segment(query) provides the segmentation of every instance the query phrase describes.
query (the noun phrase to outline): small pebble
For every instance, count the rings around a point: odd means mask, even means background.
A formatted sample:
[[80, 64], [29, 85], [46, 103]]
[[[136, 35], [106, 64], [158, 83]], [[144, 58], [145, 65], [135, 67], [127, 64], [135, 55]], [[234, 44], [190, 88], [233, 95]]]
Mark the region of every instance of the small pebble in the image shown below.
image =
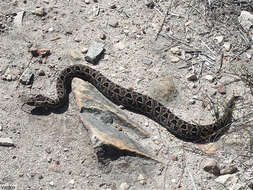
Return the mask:
[[53, 32], [54, 30], [53, 26], [52, 28], [51, 26], [48, 30], [48, 32]]
[[3, 128], [0, 124], [0, 131], [3, 131]]
[[71, 58], [72, 58], [76, 61], [77, 61], [81, 60], [83, 56], [82, 55], [78, 50], [70, 50], [69, 54]]
[[227, 52], [230, 51], [231, 47], [231, 43], [227, 42], [226, 43], [225, 41], [223, 46]]
[[197, 74], [191, 74], [187, 76], [187, 80], [190, 81], [196, 81], [198, 79], [196, 75]]
[[193, 99], [190, 99], [189, 102], [191, 104], [195, 104], [197, 102]]
[[0, 138], [0, 146], [15, 146], [13, 140], [10, 138]]
[[218, 92], [221, 94], [226, 94], [226, 88], [223, 86], [219, 86], [218, 88]]
[[172, 161], [178, 161], [178, 159], [177, 155], [172, 155], [171, 157]]
[[38, 8], [37, 7], [33, 13], [38, 16], [42, 16], [41, 17], [46, 15], [47, 14], [45, 8], [41, 7]]
[[153, 9], [155, 6], [155, 4], [153, 0], [145, 0], [145, 4], [148, 8]]
[[84, 1], [86, 4], [90, 4], [90, 0], [86, 0]]
[[221, 169], [220, 172], [221, 175], [230, 174], [236, 173], [238, 170], [236, 167], [231, 167], [229, 168]]
[[44, 150], [49, 154], [52, 152], [52, 151], [50, 147], [48, 147]]
[[180, 47], [173, 47], [170, 49], [171, 53], [178, 55], [182, 54], [181, 53], [180, 49], [178, 48]]
[[148, 65], [152, 65], [152, 61], [151, 60], [147, 60], [143, 62], [145, 63], [143, 64]]
[[52, 180], [49, 184], [50, 186], [54, 186], [55, 185], [53, 181]]
[[38, 73], [39, 76], [45, 76], [45, 74], [44, 70], [39, 70]]
[[50, 156], [48, 159], [47, 157], [47, 162], [50, 163], [52, 162], [52, 158]]
[[85, 47], [81, 49], [81, 53], [86, 54], [88, 52], [88, 48]]
[[206, 75], [205, 78], [207, 80], [210, 82], [213, 82], [214, 81], [214, 77], [211, 75]]
[[43, 176], [40, 174], [38, 177], [38, 179], [43, 179]]
[[221, 44], [223, 42], [224, 38], [223, 36], [218, 36], [214, 38], [216, 39], [214, 40], [216, 40], [218, 44]]
[[146, 177], [145, 179], [144, 175], [140, 174], [138, 177], [138, 182], [139, 180], [140, 184], [145, 185], [146, 183]]
[[5, 75], [1, 78], [4, 80], [8, 81], [12, 81], [12, 76], [9, 74]]
[[109, 20], [109, 23], [108, 23], [111, 27], [116, 28], [118, 25], [119, 24], [117, 20], [113, 19]]
[[121, 184], [119, 188], [119, 190], [128, 190], [130, 186], [131, 185], [129, 185], [125, 182]]
[[180, 61], [180, 59], [176, 56], [169, 56], [169, 58], [171, 62], [172, 63], [176, 63]]
[[114, 4], [113, 4], [109, 6], [111, 7], [109, 8], [113, 9], [116, 9], [118, 7]]
[[209, 173], [211, 173], [217, 176], [218, 175], [220, 174], [220, 169], [219, 169], [217, 161], [213, 159], [208, 159], [204, 164], [203, 168], [204, 170], [205, 171]]
[[194, 83], [193, 83], [189, 86], [192, 88], [197, 88], [197, 85]]
[[69, 184], [73, 184], [71, 185], [75, 184], [75, 180], [73, 179], [72, 178], [69, 182]]
[[106, 38], [106, 35], [103, 33], [99, 35], [99, 38], [103, 40], [107, 39]]

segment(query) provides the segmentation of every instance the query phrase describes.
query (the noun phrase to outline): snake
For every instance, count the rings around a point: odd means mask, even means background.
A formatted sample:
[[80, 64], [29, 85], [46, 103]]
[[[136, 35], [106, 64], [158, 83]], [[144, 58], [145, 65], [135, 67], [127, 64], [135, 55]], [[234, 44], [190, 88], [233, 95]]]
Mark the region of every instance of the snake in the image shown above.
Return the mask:
[[76, 77], [81, 79], [90, 83], [108, 99], [115, 104], [120, 106], [132, 112], [143, 115], [156, 122], [166, 129], [177, 138], [184, 141], [189, 142], [202, 144], [217, 141], [230, 127], [233, 118], [232, 114], [235, 103], [239, 98], [241, 96], [232, 96], [227, 103], [224, 110], [224, 113], [221, 117], [211, 124], [205, 125], [195, 124], [184, 121], [174, 114], [166, 107], [161, 103], [146, 95], [136, 92], [132, 89], [125, 88], [113, 82], [98, 71], [84, 64], [76, 64], [67, 67], [61, 71], [57, 78], [56, 85], [57, 97], [54, 99], [47, 97], [41, 94], [31, 94], [26, 96], [25, 100], [25, 104], [36, 107], [47, 108], [58, 108], [64, 106], [68, 100], [68, 96], [71, 91], [71, 85], [72, 79]]

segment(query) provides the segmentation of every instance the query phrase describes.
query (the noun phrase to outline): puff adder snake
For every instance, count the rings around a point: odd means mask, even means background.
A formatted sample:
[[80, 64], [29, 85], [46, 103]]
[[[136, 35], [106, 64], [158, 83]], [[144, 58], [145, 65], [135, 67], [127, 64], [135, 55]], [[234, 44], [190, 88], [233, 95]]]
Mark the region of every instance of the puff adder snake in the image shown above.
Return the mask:
[[216, 141], [218, 139], [228, 130], [232, 122], [232, 114], [235, 103], [239, 98], [239, 96], [234, 96], [227, 102], [223, 116], [213, 123], [208, 125], [198, 125], [189, 123], [181, 119], [175, 115], [167, 108], [163, 105], [150, 97], [120, 86], [111, 81], [100, 73], [100, 72], [85, 65], [77, 64], [65, 68], [59, 75], [56, 83], [57, 97], [56, 99], [52, 99], [40, 94], [35, 94], [27, 96], [24, 102], [30, 106], [41, 107], [55, 108], [63, 106], [66, 102], [71, 89], [71, 83], [73, 78], [76, 77], [88, 82], [94, 86], [107, 98], [115, 104], [124, 106], [128, 110], [148, 117], [158, 123], [179, 139], [190, 142], [197, 143], [204, 143]]

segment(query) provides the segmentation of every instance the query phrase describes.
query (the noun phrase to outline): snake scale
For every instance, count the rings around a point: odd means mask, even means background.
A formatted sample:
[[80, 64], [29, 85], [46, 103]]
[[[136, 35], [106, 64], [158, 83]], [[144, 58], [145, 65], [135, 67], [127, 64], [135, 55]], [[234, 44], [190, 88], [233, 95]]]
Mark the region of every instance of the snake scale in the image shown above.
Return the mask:
[[206, 125], [198, 125], [189, 123], [181, 119], [175, 115], [167, 108], [163, 105], [150, 97], [120, 86], [111, 81], [100, 73], [100, 72], [85, 65], [77, 64], [65, 68], [59, 75], [56, 83], [57, 95], [57, 99], [52, 99], [40, 94], [34, 94], [27, 96], [25, 103], [31, 106], [49, 108], [55, 108], [63, 106], [67, 102], [68, 95], [71, 91], [71, 83], [73, 78], [76, 77], [88, 82], [95, 86], [104, 96], [117, 105], [121, 105], [128, 110], [148, 117], [158, 123], [179, 139], [189, 142], [198, 143], [204, 143], [216, 141], [228, 130], [232, 122], [232, 114], [234, 105], [239, 96], [233, 96], [228, 102], [226, 106], [222, 117], [212, 124]]

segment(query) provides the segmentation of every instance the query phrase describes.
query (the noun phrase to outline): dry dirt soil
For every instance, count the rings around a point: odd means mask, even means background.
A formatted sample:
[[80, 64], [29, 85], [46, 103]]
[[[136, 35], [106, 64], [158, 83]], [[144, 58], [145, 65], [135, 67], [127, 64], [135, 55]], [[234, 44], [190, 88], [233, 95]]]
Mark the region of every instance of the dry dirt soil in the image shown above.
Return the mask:
[[[0, 5], [0, 127], [0, 138], [10, 138], [15, 146], [0, 146], [0, 189], [57, 189], [95, 189], [99, 190], [130, 189], [195, 189], [201, 190], [244, 189], [253, 189], [252, 129], [250, 119], [242, 120], [243, 115], [251, 113], [250, 105], [251, 97], [250, 88], [241, 80], [239, 71], [235, 71], [234, 65], [253, 62], [251, 58], [243, 56], [248, 46], [247, 37], [236, 22], [241, 10], [238, 4], [226, 3], [229, 1], [205, 1], [195, 0], [173, 1], [144, 1], [127, 0], [123, 1], [101, 0], [11, 0], [1, 0]], [[21, 95], [39, 93], [55, 97], [55, 80], [61, 70], [72, 63], [84, 63], [86, 50], [95, 40], [105, 44], [105, 52], [97, 65], [88, 64], [118, 84], [145, 94], [152, 88], [150, 81], [163, 76], [172, 76], [178, 92], [177, 98], [168, 104], [172, 111], [185, 120], [206, 123], [214, 123], [214, 117], [211, 113], [210, 100], [219, 106], [235, 93], [244, 97], [244, 103], [238, 103], [234, 116], [236, 120], [228, 134], [211, 146], [201, 146], [180, 141], [163, 129], [156, 123], [143, 116], [127, 112], [128, 116], [150, 133], [150, 141], [145, 142], [146, 148], [154, 151], [157, 157], [163, 158], [167, 163], [159, 163], [132, 156], [125, 156], [112, 161], [105, 166], [99, 163], [95, 154], [87, 131], [80, 120], [74, 98], [71, 94], [68, 110], [62, 113], [52, 113], [45, 115], [35, 115], [25, 112], [22, 108]], [[220, 168], [237, 168], [228, 174], [218, 176], [204, 171], [205, 163], [209, 159], [216, 160]], [[32, 84], [25, 85], [20, 83], [20, 77], [27, 67], [35, 74]], [[33, 57], [30, 49], [50, 50], [51, 55]], [[196, 82], [187, 80], [192, 73], [197, 76]], [[205, 76], [213, 77], [213, 80]]]

